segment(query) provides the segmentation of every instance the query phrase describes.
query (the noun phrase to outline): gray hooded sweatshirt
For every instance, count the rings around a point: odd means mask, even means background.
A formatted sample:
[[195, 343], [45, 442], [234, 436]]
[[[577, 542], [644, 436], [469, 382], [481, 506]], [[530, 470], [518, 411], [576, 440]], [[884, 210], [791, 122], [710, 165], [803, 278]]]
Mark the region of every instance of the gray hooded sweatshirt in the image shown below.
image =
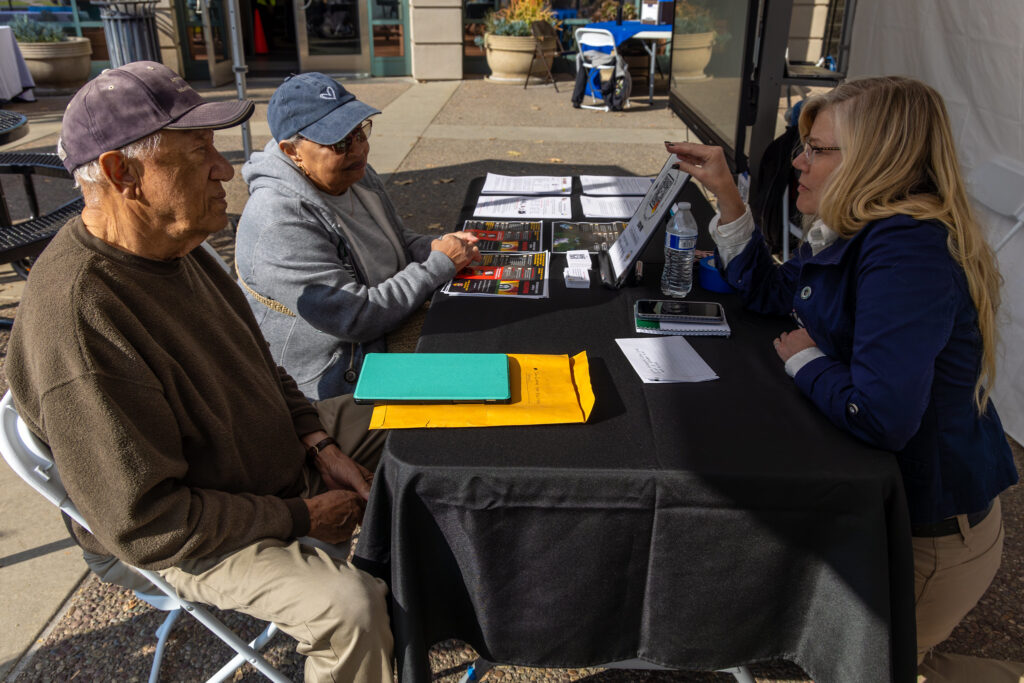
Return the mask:
[[[377, 174], [368, 165], [364, 177], [339, 198], [317, 190], [271, 139], [263, 152], [255, 152], [241, 170], [251, 194], [239, 222], [236, 243], [236, 263], [246, 296], [277, 363], [286, 369], [307, 397], [317, 400], [352, 392], [364, 354], [385, 351], [384, 335], [395, 329], [441, 285], [455, 274], [454, 263], [444, 253], [430, 250], [431, 237], [405, 229]], [[252, 292], [272, 303], [261, 303]], [[276, 310], [283, 306], [295, 316]]]

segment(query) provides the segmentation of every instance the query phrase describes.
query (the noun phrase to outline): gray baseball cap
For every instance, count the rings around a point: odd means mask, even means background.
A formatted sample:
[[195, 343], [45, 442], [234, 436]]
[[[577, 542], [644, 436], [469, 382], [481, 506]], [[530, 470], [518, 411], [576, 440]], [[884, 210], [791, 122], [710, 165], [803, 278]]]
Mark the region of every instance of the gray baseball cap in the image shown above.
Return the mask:
[[208, 101], [191, 88], [187, 82], [168, 67], [156, 62], [141, 61], [104, 71], [77, 92], [68, 105], [62, 120], [61, 138], [58, 153], [69, 172], [80, 166], [95, 160], [104, 152], [116, 150], [165, 128], [179, 130], [220, 129], [235, 126], [247, 120], [255, 110], [252, 100]]
[[325, 145], [334, 144], [345, 137], [369, 116], [379, 114], [380, 111], [360, 101], [339, 83], [323, 73], [309, 72], [289, 77], [273, 94], [268, 105], [268, 123], [274, 139], [278, 141], [286, 140], [298, 134], [311, 141]]

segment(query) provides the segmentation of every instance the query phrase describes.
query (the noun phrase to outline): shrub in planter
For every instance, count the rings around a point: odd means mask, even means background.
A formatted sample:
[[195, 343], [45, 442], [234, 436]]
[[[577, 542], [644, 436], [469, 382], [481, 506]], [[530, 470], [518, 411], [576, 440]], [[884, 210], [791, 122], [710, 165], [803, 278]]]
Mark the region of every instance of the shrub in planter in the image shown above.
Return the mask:
[[91, 44], [87, 37], [66, 37], [60, 27], [30, 19], [22, 15], [9, 25], [32, 77], [36, 85], [61, 88], [72, 88], [79, 87], [87, 81], [90, 71]]
[[675, 14], [672, 44], [672, 75], [674, 80], [702, 80], [708, 77], [703, 72], [710, 60], [716, 37], [714, 20], [709, 10], [695, 1], [687, 0], [675, 0]]
[[[475, 38], [475, 42], [485, 48], [487, 62], [491, 72], [491, 80], [504, 83], [522, 83], [527, 76], [535, 51], [536, 41], [533, 36], [531, 26], [534, 21], [545, 21], [557, 26], [557, 21], [547, 0], [511, 0], [510, 4], [501, 10], [486, 14], [484, 25], [484, 36]], [[556, 46], [553, 40], [550, 45], [542, 45], [549, 68]], [[534, 62], [533, 74], [538, 75], [544, 73], [545, 64], [538, 60]]]

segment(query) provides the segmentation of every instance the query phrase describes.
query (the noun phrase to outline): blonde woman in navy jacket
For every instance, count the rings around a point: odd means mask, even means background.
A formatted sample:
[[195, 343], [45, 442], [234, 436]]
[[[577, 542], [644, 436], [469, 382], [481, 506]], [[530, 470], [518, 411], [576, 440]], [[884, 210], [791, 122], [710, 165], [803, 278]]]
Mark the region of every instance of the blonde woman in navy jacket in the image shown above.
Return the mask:
[[720, 213], [711, 227], [723, 273], [750, 309], [765, 313], [792, 314], [799, 327], [775, 340], [775, 349], [799, 388], [838, 426], [868, 443], [894, 452], [903, 475], [913, 532], [919, 671], [927, 681], [1024, 681], [1024, 665], [931, 652], [983, 596], [999, 566], [1004, 541], [998, 494], [1018, 480], [1012, 455], [988, 392], [995, 376], [996, 318], [1001, 281], [995, 259], [969, 206], [944, 105], [939, 94], [923, 83], [901, 77], [854, 80], [806, 103], [798, 123], [803, 143], [794, 156], [794, 167], [800, 171], [798, 209], [815, 219], [794, 259], [778, 267], [737, 190], [720, 149], [687, 143], [668, 143], [667, 150], [678, 155], [681, 166], [717, 196]]

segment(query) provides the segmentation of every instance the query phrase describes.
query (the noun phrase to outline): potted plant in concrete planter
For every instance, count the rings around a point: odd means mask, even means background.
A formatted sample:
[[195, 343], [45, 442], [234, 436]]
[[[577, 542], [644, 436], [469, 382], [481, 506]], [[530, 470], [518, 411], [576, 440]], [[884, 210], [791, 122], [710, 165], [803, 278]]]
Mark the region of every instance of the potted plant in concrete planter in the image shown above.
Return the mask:
[[674, 80], [703, 80], [707, 78], [704, 71], [710, 61], [716, 37], [713, 17], [708, 9], [690, 0], [675, 0], [675, 16], [672, 41], [672, 75]]
[[91, 45], [88, 38], [73, 36], [68, 38], [58, 26], [33, 20], [23, 15], [15, 19], [10, 25], [14, 36], [31, 75], [37, 86], [60, 88], [76, 88], [87, 82], [90, 72]]
[[[603, 0], [599, 6], [591, 12], [589, 18], [591, 23], [595, 23], [609, 21], [615, 21], [620, 4], [619, 0]], [[638, 19], [636, 5], [623, 2], [622, 7], [623, 14], [622, 15], [623, 20], [634, 20]]]
[[508, 6], [498, 11], [488, 13], [485, 19], [484, 35], [476, 39], [484, 46], [488, 66], [491, 71], [490, 80], [501, 83], [522, 84], [526, 79], [533, 61], [533, 75], [540, 76], [547, 72], [545, 67], [550, 67], [557, 46], [552, 38], [542, 46], [546, 64], [540, 60], [532, 61], [537, 41], [533, 36], [531, 26], [534, 21], [546, 21], [556, 26], [556, 19], [547, 0], [512, 0]]

